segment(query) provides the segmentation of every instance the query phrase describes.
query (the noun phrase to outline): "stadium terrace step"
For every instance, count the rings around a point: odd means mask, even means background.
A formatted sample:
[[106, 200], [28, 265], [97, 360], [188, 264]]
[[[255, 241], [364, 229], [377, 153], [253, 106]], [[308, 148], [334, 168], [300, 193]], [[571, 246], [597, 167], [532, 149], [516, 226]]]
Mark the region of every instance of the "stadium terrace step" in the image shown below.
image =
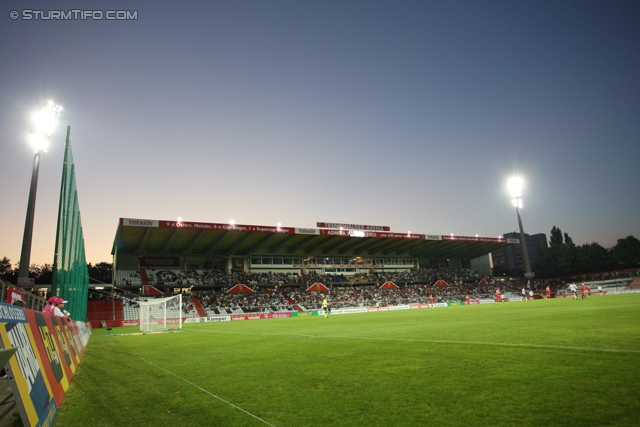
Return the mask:
[[192, 297], [191, 300], [196, 309], [196, 310], [201, 317], [207, 317], [207, 314], [199, 300], [195, 297]]
[[292, 299], [287, 296], [288, 297], [285, 297], [288, 303], [291, 304], [294, 308], [296, 310], [299, 312], [304, 311], [301, 307], [296, 304]]
[[144, 285], [148, 285], [149, 283], [148, 276], [145, 268], [140, 268], [140, 278], [143, 286]]
[[637, 278], [634, 278], [629, 286], [625, 287], [625, 290], [629, 290], [640, 289], [640, 277], [635, 277]]

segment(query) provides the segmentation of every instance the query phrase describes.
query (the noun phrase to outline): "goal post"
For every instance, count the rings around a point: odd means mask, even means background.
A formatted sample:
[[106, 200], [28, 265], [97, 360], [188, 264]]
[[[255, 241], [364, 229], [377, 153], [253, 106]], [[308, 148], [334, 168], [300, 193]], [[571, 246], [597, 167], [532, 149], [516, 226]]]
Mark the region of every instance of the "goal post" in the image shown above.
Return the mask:
[[170, 297], [153, 299], [139, 302], [140, 310], [140, 331], [147, 332], [160, 331], [170, 329], [182, 329], [182, 295], [180, 294]]

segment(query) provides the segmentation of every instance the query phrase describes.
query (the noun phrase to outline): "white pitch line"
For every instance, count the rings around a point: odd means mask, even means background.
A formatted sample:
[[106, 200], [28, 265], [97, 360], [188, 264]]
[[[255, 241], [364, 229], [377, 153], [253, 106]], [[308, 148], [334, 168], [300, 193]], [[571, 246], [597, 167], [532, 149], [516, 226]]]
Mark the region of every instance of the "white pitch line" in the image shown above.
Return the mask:
[[611, 349], [605, 348], [593, 348], [566, 346], [533, 344], [509, 343], [472, 342], [462, 341], [436, 340], [411, 339], [389, 338], [364, 337], [344, 336], [317, 336], [301, 334], [297, 334], [297, 336], [316, 338], [352, 339], [367, 340], [394, 341], [417, 342], [431, 343], [448, 344], [478, 345], [489, 346], [499, 346], [520, 347], [531, 348], [556, 349], [582, 351], [608, 352], [619, 353], [640, 353], [640, 350]]
[[496, 346], [519, 347], [529, 348], [552, 349], [582, 351], [600, 352], [623, 353], [640, 354], [640, 350], [615, 349], [603, 348], [593, 348], [553, 345], [533, 344], [511, 343], [472, 342], [447, 340], [436, 340], [401, 338], [360, 337], [358, 336], [337, 336], [329, 335], [325, 336], [302, 334], [286, 334], [264, 333], [238, 332], [239, 333], [208, 330], [193, 330], [200, 332], [210, 332], [228, 334], [262, 335], [277, 336], [284, 336], [282, 337], [292, 336], [321, 339], [323, 338], [336, 339], [373, 340], [382, 341], [415, 342], [445, 344], [480, 345], [485, 346]]
[[205, 389], [182, 377], [147, 360], [139, 356], [134, 355], [145, 362], [165, 372], [176, 377], [198, 389], [211, 396], [250, 416], [269, 426], [274, 427], [274, 425], [247, 411], [229, 402], [224, 399], [217, 396]]

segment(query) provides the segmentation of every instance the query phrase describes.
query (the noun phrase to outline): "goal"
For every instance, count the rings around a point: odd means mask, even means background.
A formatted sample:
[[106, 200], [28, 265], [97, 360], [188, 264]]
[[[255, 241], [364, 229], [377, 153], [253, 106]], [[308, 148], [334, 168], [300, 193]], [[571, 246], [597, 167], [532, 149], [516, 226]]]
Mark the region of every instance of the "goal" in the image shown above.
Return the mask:
[[149, 332], [166, 330], [171, 329], [182, 329], [182, 295], [179, 294], [171, 297], [152, 299], [145, 302], [143, 301], [139, 302], [140, 308], [140, 330], [143, 332]]

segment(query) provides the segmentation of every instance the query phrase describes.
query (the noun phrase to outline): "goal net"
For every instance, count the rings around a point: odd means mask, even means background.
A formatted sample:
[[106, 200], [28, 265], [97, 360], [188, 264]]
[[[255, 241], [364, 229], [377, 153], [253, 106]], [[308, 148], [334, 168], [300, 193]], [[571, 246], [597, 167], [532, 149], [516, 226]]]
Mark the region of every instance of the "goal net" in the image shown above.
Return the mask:
[[140, 310], [140, 330], [143, 332], [159, 331], [171, 329], [181, 329], [182, 325], [182, 295], [180, 294], [170, 297], [154, 299], [145, 302], [143, 301], [139, 302]]

